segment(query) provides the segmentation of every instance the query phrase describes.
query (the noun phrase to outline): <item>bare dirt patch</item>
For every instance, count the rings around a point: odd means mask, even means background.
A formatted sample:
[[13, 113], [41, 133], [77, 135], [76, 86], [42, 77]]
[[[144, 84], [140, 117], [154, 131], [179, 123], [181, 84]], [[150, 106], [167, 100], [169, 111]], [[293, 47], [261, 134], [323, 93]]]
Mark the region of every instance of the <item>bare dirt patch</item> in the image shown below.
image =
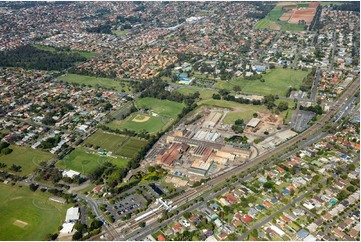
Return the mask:
[[21, 228], [24, 228], [29, 224], [25, 222], [20, 220], [16, 220], [13, 224], [16, 226], [17, 226]]
[[148, 116], [143, 116], [143, 119], [142, 117], [141, 119], [142, 115], [140, 118], [138, 115], [131, 121], [135, 122], [139, 122], [137, 123], [144, 122], [145, 122], [149, 120], [151, 118]]

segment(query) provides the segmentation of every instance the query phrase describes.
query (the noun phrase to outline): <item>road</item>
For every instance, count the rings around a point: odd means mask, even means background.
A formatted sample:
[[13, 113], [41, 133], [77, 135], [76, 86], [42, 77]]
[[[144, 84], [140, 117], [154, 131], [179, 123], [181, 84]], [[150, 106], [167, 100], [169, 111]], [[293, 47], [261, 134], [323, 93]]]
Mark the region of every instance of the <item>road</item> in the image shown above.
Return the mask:
[[315, 103], [316, 101], [317, 94], [318, 84], [321, 77], [320, 69], [317, 69], [315, 74], [315, 78], [313, 86], [311, 92], [311, 102]]

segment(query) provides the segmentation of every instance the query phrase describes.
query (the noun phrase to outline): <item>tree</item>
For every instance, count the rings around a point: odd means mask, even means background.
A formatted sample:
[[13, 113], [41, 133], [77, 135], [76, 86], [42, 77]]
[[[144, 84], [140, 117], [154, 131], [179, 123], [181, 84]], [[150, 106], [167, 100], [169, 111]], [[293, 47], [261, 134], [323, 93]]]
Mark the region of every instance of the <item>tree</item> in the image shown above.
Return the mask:
[[241, 87], [238, 85], [237, 85], [233, 87], [233, 89], [236, 93], [237, 92], [241, 91]]
[[13, 150], [8, 147], [1, 149], [1, 154], [6, 155], [10, 154]]
[[76, 231], [72, 237], [73, 238], [71, 239], [76, 241], [81, 239], [82, 237], [82, 233], [78, 231]]
[[29, 187], [30, 190], [34, 192], [38, 189], [39, 185], [34, 185], [36, 184], [31, 183]]
[[280, 112], [287, 110], [289, 107], [288, 108], [288, 103], [284, 101], [282, 101], [278, 104], [278, 108]]
[[183, 216], [187, 219], [189, 219], [191, 215], [191, 213], [189, 212], [184, 212]]
[[144, 228], [146, 226], [146, 222], [141, 222], [140, 225], [140, 227]]
[[253, 113], [253, 117], [256, 118], [258, 117], [258, 114], [257, 113]]

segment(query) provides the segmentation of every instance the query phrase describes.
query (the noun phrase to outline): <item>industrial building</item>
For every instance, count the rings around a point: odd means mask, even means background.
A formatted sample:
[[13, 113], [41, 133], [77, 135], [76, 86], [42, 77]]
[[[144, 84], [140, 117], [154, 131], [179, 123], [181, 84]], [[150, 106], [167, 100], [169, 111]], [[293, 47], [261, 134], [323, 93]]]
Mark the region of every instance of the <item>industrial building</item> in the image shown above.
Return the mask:
[[252, 127], [253, 128], [257, 127], [257, 126], [260, 122], [261, 120], [257, 118], [252, 118], [247, 124], [248, 127]]
[[212, 112], [205, 118], [205, 122], [204, 120], [202, 127], [207, 128], [214, 128], [221, 118], [222, 118], [223, 114], [219, 112]]

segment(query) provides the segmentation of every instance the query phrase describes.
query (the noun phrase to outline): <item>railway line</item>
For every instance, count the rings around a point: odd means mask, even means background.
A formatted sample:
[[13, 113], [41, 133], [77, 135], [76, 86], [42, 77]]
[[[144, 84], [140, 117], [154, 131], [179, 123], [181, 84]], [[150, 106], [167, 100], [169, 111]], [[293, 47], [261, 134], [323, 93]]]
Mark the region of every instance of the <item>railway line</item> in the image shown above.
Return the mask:
[[[182, 194], [174, 199], [172, 205], [174, 207], [179, 207], [190, 200], [194, 199], [200, 196], [211, 189], [214, 186], [218, 185], [222, 183], [228, 178], [234, 175], [236, 175], [252, 167], [261, 163], [269, 158], [294, 145], [299, 142], [312, 136], [312, 134], [323, 128], [324, 125], [329, 121], [335, 124], [335, 120], [331, 121], [331, 118], [339, 111], [338, 109], [344, 104], [345, 104], [349, 97], [355, 94], [359, 90], [360, 84], [360, 79], [358, 78], [352, 82], [340, 97], [334, 104], [334, 105], [326, 115], [324, 116], [316, 123], [308, 129], [294, 138], [280, 145], [273, 150], [261, 155], [238, 166], [214, 178], [210, 181], [186, 192], [187, 193]], [[134, 230], [139, 228], [140, 223], [149, 221], [155, 219], [159, 215], [163, 213], [164, 209], [161, 209], [150, 216], [143, 219], [137, 221], [133, 220], [121, 226], [128, 227], [122, 231], [125, 235], [130, 231]], [[108, 230], [114, 230], [119, 229], [119, 224]], [[115, 238], [112, 236], [115, 240], [121, 240], [121, 237]]]

